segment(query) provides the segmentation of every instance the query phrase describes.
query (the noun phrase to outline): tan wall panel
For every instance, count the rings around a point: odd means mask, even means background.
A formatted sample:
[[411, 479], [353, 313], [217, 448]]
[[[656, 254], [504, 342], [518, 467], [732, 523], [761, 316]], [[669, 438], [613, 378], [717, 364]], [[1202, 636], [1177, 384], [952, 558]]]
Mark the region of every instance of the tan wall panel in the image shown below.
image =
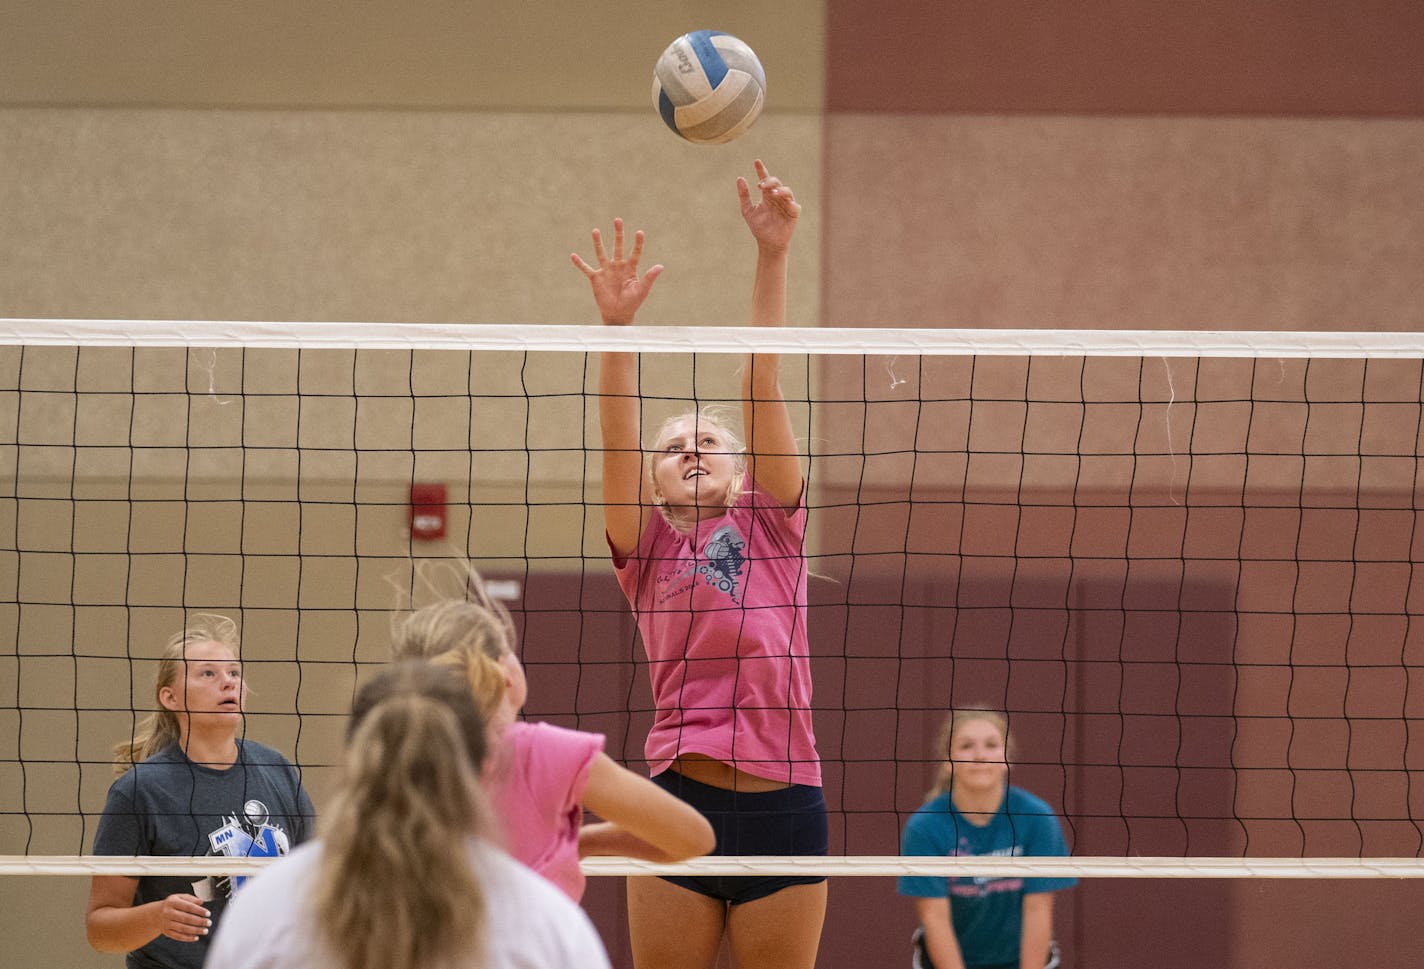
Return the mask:
[[[582, 555], [606, 567], [599, 498], [600, 445], [593, 391], [597, 365], [581, 353], [494, 354], [315, 351], [294, 351], [98, 351], [98, 357], [129, 378], [130, 392], [90, 394], [82, 375], [93, 369], [92, 349], [0, 347], [0, 372], [13, 389], [0, 395], [0, 472], [22, 499], [12, 532], [25, 555], [26, 583], [68, 582], [68, 552], [81, 555], [76, 592], [100, 602], [168, 601], [179, 589], [152, 589], [134, 577], [163, 576], [163, 555], [229, 556], [399, 554], [405, 543], [406, 488], [412, 480], [445, 483], [451, 505], [450, 542], [486, 562], [502, 559], [548, 569], [571, 569]], [[738, 357], [647, 354], [641, 383], [648, 436], [668, 417], [700, 403], [733, 402], [740, 386]], [[803, 356], [785, 363], [783, 385], [802, 439], [809, 426], [807, 395], [812, 372]], [[214, 565], [215, 602], [224, 602], [220, 567]], [[125, 553], [161, 556], [126, 563]]]
[[757, 51], [768, 76], [769, 114], [820, 109], [824, 66], [823, 7], [818, 1], [779, 5], [773, 18], [756, 4], [722, 4], [714, 15], [699, 3], [640, 0], [611, 4], [472, 2], [465, 0], [423, 0], [419, 3], [257, 0], [240, 4], [209, 0], [169, 3], [150, 0], [50, 0], [44, 3], [7, 2], [0, 9], [0, 104], [272, 107], [428, 107], [536, 111], [651, 109], [650, 92], [654, 60], [669, 42], [686, 31], [705, 28], [737, 34]]
[[1227, 119], [972, 117], [837, 115], [828, 118], [825, 318], [829, 325], [924, 326], [1424, 330], [1424, 187], [1415, 170], [1424, 151], [1424, 122], [1347, 120], [1250, 121]]
[[814, 321], [817, 317], [820, 147], [819, 121], [810, 117], [768, 118], [734, 146], [691, 146], [669, 133], [653, 114], [490, 114], [358, 112], [100, 111], [21, 109], [0, 112], [0, 304], [7, 316], [469, 322], [579, 322], [597, 319], [586, 284], [567, 260], [570, 250], [590, 251], [589, 232], [619, 216], [648, 233], [646, 257], [669, 267], [642, 314], [642, 322], [743, 322], [748, 308], [753, 252], [738, 212], [734, 181], [761, 155], [803, 195], [808, 207], [790, 293], [793, 320]]
[[71, 969], [112, 969], [123, 964], [121, 957], [96, 953], [83, 942], [83, 913], [88, 901], [89, 883], [87, 879], [21, 876], [0, 876], [0, 904], [8, 914], [5, 925], [7, 939], [14, 940], [26, 935], [34, 941], [7, 956], [7, 964], [19, 969], [38, 969], [42, 967], [63, 965]]
[[[699, 149], [683, 144], [647, 117], [571, 115], [532, 117], [451, 114], [19, 110], [0, 113], [0, 142], [18, 178], [0, 189], [0, 303], [9, 315], [528, 322], [581, 322], [596, 317], [587, 285], [567, 260], [571, 248], [589, 255], [589, 229], [620, 215], [649, 232], [647, 259], [668, 267], [642, 314], [642, 322], [735, 323], [745, 320], [754, 258], [737, 209], [734, 180], [758, 153], [774, 159], [807, 205], [789, 298], [792, 319], [814, 322], [819, 313], [819, 132], [812, 120], [769, 121], [733, 147]], [[234, 498], [243, 493], [234, 475], [270, 485], [297, 480], [381, 482], [383, 502], [400, 498], [395, 483], [415, 478], [478, 483], [481, 501], [523, 502], [526, 481], [554, 501], [580, 500], [596, 464], [573, 453], [528, 460], [525, 448], [582, 447], [597, 439], [578, 397], [538, 396], [577, 393], [585, 384], [585, 361], [580, 354], [541, 354], [524, 366], [516, 354], [361, 353], [284, 354], [162, 350], [29, 353], [22, 365], [12, 349], [5, 366], [33, 397], [6, 399], [9, 414], [19, 411], [25, 477], [67, 479], [73, 467], [82, 497], [124, 499], [130, 476], [145, 481], [146, 496]], [[690, 361], [670, 358], [649, 360], [644, 390], [660, 397], [693, 393]], [[718, 356], [698, 361], [695, 393], [706, 400], [736, 393], [735, 358]], [[498, 518], [501, 538], [483, 521], [477, 545], [487, 554], [524, 554], [525, 523], [516, 515]], [[533, 548], [568, 547], [566, 521], [531, 522]], [[362, 404], [342, 395], [406, 395], [412, 386], [423, 400]], [[787, 391], [804, 399], [808, 372], [787, 364]], [[601, 534], [590, 518], [585, 547], [602, 559]], [[489, 396], [472, 417], [459, 396], [472, 392]], [[617, 143], [636, 161], [609, 160], [607, 145]], [[298, 383], [305, 394], [339, 395], [296, 402]], [[650, 420], [672, 410], [671, 403], [652, 406]], [[116, 394], [73, 396], [74, 387]]]

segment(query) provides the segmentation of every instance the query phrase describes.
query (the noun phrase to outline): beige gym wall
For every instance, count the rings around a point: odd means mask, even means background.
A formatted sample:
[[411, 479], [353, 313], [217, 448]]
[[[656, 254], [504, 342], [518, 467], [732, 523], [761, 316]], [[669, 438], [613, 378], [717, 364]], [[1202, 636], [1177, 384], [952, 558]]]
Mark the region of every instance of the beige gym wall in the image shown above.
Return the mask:
[[[747, 313], [754, 254], [737, 210], [735, 180], [763, 156], [808, 205], [793, 268], [790, 312], [797, 323], [818, 321], [823, 10], [818, 2], [782, 6], [772, 18], [754, 3], [722, 4], [711, 24], [703, 4], [635, 2], [615, 5], [436, 3], [16, 2], [0, 2], [0, 316], [18, 318], [216, 319], [598, 324], [586, 283], [568, 261], [571, 250], [590, 255], [590, 229], [620, 217], [648, 234], [645, 263], [667, 266], [639, 322], [737, 324]], [[172, 490], [175, 434], [210, 441], [265, 426], [259, 410], [232, 422], [233, 391], [283, 392], [296, 387], [296, 355], [174, 352], [87, 356], [80, 372], [68, 350], [27, 354], [23, 382], [32, 392], [21, 439], [122, 445], [114, 411], [82, 414], [90, 429], [72, 437], [73, 386], [201, 391], [191, 412], [171, 399], [137, 416], [141, 464], [130, 486], [121, 449], [84, 450], [75, 474], [59, 451], [29, 452], [18, 474], [25, 502], [8, 502], [0, 517], [35, 552], [0, 564], [31, 602], [122, 600], [132, 608], [33, 606], [1, 616], [0, 689], [27, 709], [0, 711], [0, 799], [9, 813], [25, 798], [35, 823], [11, 813], [0, 826], [0, 854], [73, 853], [92, 840], [73, 814], [102, 807], [108, 748], [130, 729], [128, 713], [48, 714], [39, 707], [144, 705], [153, 669], [126, 656], [152, 656], [190, 608], [248, 606], [245, 645], [254, 692], [251, 732], [293, 754], [298, 745], [293, 709], [304, 709], [300, 759], [329, 764], [351, 688], [351, 658], [383, 658], [384, 617], [308, 620], [301, 629], [302, 656], [347, 663], [313, 667], [300, 689], [260, 660], [293, 656], [297, 633], [290, 614], [274, 617], [253, 606], [300, 600], [319, 606], [333, 594], [389, 603], [395, 598], [381, 568], [357, 570], [353, 560], [405, 554], [404, 490], [412, 475], [450, 481], [454, 503], [475, 486], [481, 501], [578, 499], [588, 488], [583, 460], [554, 460], [531, 467], [493, 455], [472, 472], [469, 460], [410, 455], [411, 435], [425, 447], [469, 448], [469, 430], [437, 406], [419, 418], [367, 408], [360, 429], [366, 442], [408, 450], [359, 467], [272, 453], [245, 468], [217, 457], [198, 475], [198, 491], [214, 501], [194, 514]], [[649, 98], [653, 59], [680, 32], [711, 25], [750, 39], [767, 65], [770, 105], [755, 129], [732, 147], [692, 147], [664, 128]], [[94, 954], [82, 938], [87, 878], [0, 878], [0, 927], [13, 966], [114, 966], [122, 957]], [[427, 355], [373, 354], [355, 368], [350, 353], [305, 354], [300, 377], [304, 390], [381, 392], [412, 380], [429, 392], [520, 390], [519, 360], [493, 354], [471, 373]], [[480, 556], [588, 548], [592, 568], [602, 568], [601, 533], [590, 518], [552, 510], [452, 519]], [[480, 445], [493, 448], [544, 420], [578, 436], [582, 415], [552, 403], [481, 418]], [[528, 380], [565, 391], [580, 387], [583, 357], [555, 353], [530, 360]], [[241, 559], [289, 547], [300, 519], [304, 552], [336, 559], [302, 571], [286, 557]], [[729, 392], [730, 361], [709, 360], [697, 378], [704, 396]], [[184, 564], [167, 557], [120, 561], [132, 545], [204, 553]], [[265, 499], [245, 516], [224, 509], [221, 498], [242, 490]], [[76, 518], [43, 499], [73, 491], [93, 499]], [[363, 510], [339, 506], [357, 472]], [[4, 349], [0, 365], [17, 380], [19, 351]], [[21, 743], [25, 758], [92, 763], [17, 766]], [[94, 655], [79, 665], [65, 658], [72, 641]], [[315, 769], [307, 781], [320, 800], [327, 772]], [[66, 561], [69, 548], [88, 551], [77, 574]], [[682, 373], [666, 381], [669, 394], [686, 392]], [[18, 418], [13, 394], [2, 403], [11, 427]], [[17, 478], [13, 447], [4, 474]]]

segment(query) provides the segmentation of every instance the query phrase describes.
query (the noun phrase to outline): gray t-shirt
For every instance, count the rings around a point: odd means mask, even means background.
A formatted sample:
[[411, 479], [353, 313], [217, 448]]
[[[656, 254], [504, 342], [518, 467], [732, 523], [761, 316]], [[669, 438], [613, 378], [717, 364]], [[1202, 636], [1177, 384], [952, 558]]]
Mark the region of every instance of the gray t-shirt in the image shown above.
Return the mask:
[[[256, 857], [281, 855], [310, 836], [314, 827], [314, 807], [302, 786], [298, 770], [277, 751], [256, 742], [239, 740], [237, 763], [222, 771], [190, 761], [175, 743], [128, 770], [112, 783], [94, 841], [95, 856], [205, 856]], [[135, 907], [179, 892], [205, 897], [216, 927], [229, 898], [244, 879], [216, 875], [197, 885], [192, 877], [140, 876], [134, 899]], [[161, 936], [127, 956], [128, 969], [198, 969], [203, 965], [212, 933], [191, 944]]]

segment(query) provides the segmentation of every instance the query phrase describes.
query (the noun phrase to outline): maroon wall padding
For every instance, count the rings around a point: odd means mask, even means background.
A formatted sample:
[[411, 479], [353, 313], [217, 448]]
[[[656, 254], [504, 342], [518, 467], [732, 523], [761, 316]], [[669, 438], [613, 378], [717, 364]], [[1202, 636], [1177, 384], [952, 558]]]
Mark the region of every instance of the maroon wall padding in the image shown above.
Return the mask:
[[1203, 0], [1191, 3], [1148, 3], [1138, 0], [975, 0], [827, 0], [827, 106], [831, 112], [1149, 114], [1183, 115], [1424, 116], [1424, 4], [1411, 0]]
[[[1078, 855], [1406, 856], [1424, 853], [1424, 598], [1419, 591], [1417, 376], [1355, 431], [1360, 459], [1264, 444], [1296, 400], [1352, 400], [1330, 390], [1263, 407], [1256, 394], [1202, 396], [1201, 419], [1175, 441], [1119, 446], [1116, 437], [1173, 425], [1131, 414], [1087, 422], [1077, 457], [1041, 452], [1026, 418], [976, 386], [1002, 369], [979, 358], [968, 378], [952, 362], [833, 360], [820, 375], [837, 400], [819, 401], [813, 546], [834, 583], [813, 583], [817, 724], [837, 851], [883, 854], [930, 781], [930, 739], [946, 705], [972, 703], [1014, 709], [1015, 780], [1061, 809]], [[1413, 126], [1372, 120], [1424, 118], [1424, 4], [1414, 0], [1205, 0], [1192, 4], [1018, 0], [828, 0], [823, 321], [838, 325], [1417, 329]], [[1424, 910], [1424, 882], [1088, 879], [1060, 896], [1057, 929], [1072, 967], [1409, 967], [1421, 964], [1411, 914]], [[819, 967], [904, 966], [914, 911], [888, 879], [834, 879]], [[1080, 384], [1046, 400], [1104, 400], [1120, 368], [1092, 363]], [[1019, 501], [953, 484], [994, 488], [1000, 464], [1021, 465]], [[1239, 426], [1241, 400], [1264, 418], [1240, 448], [1215, 439]], [[1278, 376], [1245, 364], [1271, 402], [1292, 365]], [[1171, 369], [1173, 401], [1190, 399], [1183, 368]], [[1055, 362], [1034, 360], [1034, 378], [1054, 380]], [[1208, 384], [1235, 366], [1211, 363], [1199, 375]], [[1176, 467], [1188, 431], [1200, 453]], [[1372, 360], [1365, 381], [1391, 369]], [[971, 399], [977, 423], [954, 408]]]
[[[1061, 810], [1075, 854], [1117, 856], [1418, 855], [1424, 783], [1409, 781], [1424, 765], [1417, 755], [1424, 694], [1408, 691], [1424, 658], [1424, 635], [1371, 616], [1370, 588], [1333, 618], [1336, 581], [1296, 586], [1300, 615], [1280, 614], [1279, 574], [1215, 558], [1162, 560], [1145, 547], [1124, 558], [1123, 534], [1086, 513], [1078, 530], [1039, 529], [1031, 538], [1037, 559], [991, 554], [1006, 542], [999, 519], [971, 516], [947, 495], [916, 494], [916, 548], [945, 554], [863, 554], [856, 537], [906, 534], [910, 504], [871, 492], [871, 506], [830, 489], [813, 501], [816, 557], [810, 617], [818, 740], [831, 816], [831, 854], [895, 855], [901, 825], [922, 800], [936, 769], [933, 736], [950, 705], [1002, 708], [1012, 712], [1014, 780]], [[1075, 965], [1126, 969], [1151, 950], [1154, 966], [1181, 967], [1253, 965], [1245, 949], [1281, 944], [1332, 952], [1347, 925], [1374, 925], [1403, 900], [1424, 901], [1424, 886], [1375, 883], [1319, 886], [1322, 893], [1348, 895], [1302, 924], [1286, 917], [1292, 890], [1269, 883], [1087, 879], [1059, 897], [1058, 932]], [[529, 576], [519, 614], [530, 687], [529, 716], [606, 734], [609, 754], [639, 770], [651, 711], [644, 658], [627, 605], [610, 574]], [[888, 877], [833, 879], [820, 967], [900, 964], [915, 917]], [[618, 965], [629, 965], [622, 879], [591, 879], [586, 902]], [[1361, 560], [1390, 545], [1386, 536], [1360, 530], [1354, 509], [1315, 510], [1307, 536], [1349, 535]], [[1170, 545], [1209, 552], [1221, 542], [1219, 516], [1187, 515]], [[1414, 570], [1396, 551], [1371, 574], [1370, 587], [1394, 587]], [[1244, 556], [1268, 555], [1272, 534], [1247, 533]], [[1402, 966], [1386, 937], [1368, 959], [1371, 965]]]

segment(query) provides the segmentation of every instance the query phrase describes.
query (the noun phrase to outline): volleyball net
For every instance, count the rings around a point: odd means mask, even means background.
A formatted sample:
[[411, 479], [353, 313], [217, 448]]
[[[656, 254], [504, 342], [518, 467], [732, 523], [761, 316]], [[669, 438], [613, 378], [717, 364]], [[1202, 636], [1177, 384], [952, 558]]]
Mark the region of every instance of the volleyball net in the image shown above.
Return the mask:
[[[1424, 421], [1424, 335], [1359, 333], [1001, 331], [7, 320], [0, 322], [0, 849], [11, 871], [96, 871], [104, 865], [193, 864], [211, 872], [213, 863], [87, 857], [112, 772], [111, 750], [150, 709], [158, 650], [191, 612], [223, 612], [240, 621], [250, 698], [246, 732], [297, 762], [318, 804], [329, 783], [357, 680], [387, 662], [391, 617], [405, 606], [412, 560], [472, 561], [515, 612], [530, 689], [527, 716], [606, 734], [609, 754], [638, 771], [652, 711], [643, 647], [609, 565], [600, 509], [597, 353], [638, 350], [645, 426], [696, 403], [736, 402], [740, 353], [777, 350], [808, 473], [810, 624], [817, 733], [832, 831], [831, 859], [697, 859], [685, 871], [817, 870], [838, 874], [977, 873], [1322, 877], [1424, 876], [1424, 590], [1419, 510]], [[1005, 710], [1012, 735], [1010, 779], [1059, 810], [1073, 859], [896, 859], [899, 832], [938, 772], [934, 735], [951, 707]], [[591, 873], [627, 874], [647, 866], [590, 859]]]

